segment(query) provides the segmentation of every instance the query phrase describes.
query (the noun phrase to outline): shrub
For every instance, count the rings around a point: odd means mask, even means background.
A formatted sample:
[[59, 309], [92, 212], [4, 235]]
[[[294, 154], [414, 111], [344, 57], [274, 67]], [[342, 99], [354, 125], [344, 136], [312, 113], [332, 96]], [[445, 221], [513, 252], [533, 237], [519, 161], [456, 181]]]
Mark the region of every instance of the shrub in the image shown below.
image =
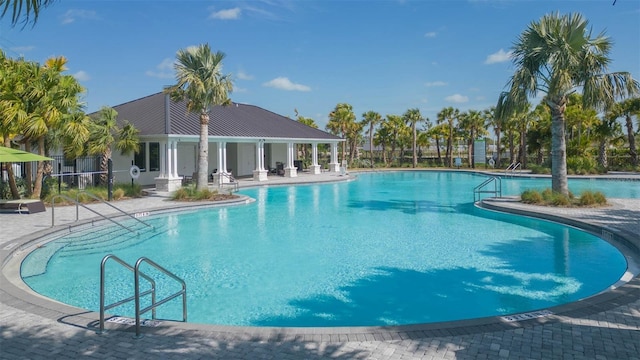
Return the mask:
[[521, 195], [521, 201], [525, 203], [532, 204], [539, 204], [545, 202], [541, 193], [535, 190], [525, 190]]
[[521, 195], [521, 200], [523, 203], [544, 205], [561, 206], [591, 206], [606, 205], [606, 199], [603, 193], [597, 192], [586, 191], [581, 194], [580, 198], [575, 198], [574, 194], [570, 191], [567, 196], [557, 192], [554, 192], [548, 188], [540, 192], [536, 190], [525, 190]]
[[113, 191], [113, 200], [120, 200], [124, 198], [125, 198], [125, 190], [122, 188], [118, 188]]
[[600, 192], [584, 191], [578, 200], [579, 205], [583, 206], [606, 205], [606, 199], [603, 193]]
[[182, 187], [178, 189], [171, 195], [171, 198], [174, 200], [185, 200], [189, 198], [190, 196], [190, 194], [188, 190], [188, 187]]
[[529, 165], [529, 168], [533, 174], [549, 174], [551, 173], [551, 169], [549, 167], [537, 165], [533, 164], [535, 165]]

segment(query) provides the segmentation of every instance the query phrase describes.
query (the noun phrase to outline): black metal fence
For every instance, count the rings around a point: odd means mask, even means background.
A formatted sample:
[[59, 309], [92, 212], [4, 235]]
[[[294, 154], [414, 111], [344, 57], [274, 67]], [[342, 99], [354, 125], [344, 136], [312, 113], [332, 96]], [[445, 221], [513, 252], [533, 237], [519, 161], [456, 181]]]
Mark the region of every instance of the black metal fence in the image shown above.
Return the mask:
[[77, 187], [83, 189], [88, 186], [92, 186], [99, 185], [101, 172], [100, 167], [100, 156], [89, 156], [72, 159], [66, 159], [62, 156], [52, 156], [51, 167], [49, 176], [58, 178], [70, 187]]

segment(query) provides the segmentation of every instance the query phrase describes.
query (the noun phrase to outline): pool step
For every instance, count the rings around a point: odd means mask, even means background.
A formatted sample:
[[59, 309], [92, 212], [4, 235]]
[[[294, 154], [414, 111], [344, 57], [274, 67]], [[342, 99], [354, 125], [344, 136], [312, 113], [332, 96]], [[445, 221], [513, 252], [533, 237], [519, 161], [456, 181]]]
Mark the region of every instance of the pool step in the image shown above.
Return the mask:
[[111, 251], [133, 246], [150, 239], [164, 232], [166, 230], [161, 228], [151, 229], [148, 228], [134, 229], [139, 231], [135, 234], [123, 229], [115, 229], [111, 227], [108, 232], [89, 237], [85, 236], [81, 239], [72, 242], [63, 247], [59, 252], [59, 257], [66, 257], [99, 253], [103, 253], [107, 250]]

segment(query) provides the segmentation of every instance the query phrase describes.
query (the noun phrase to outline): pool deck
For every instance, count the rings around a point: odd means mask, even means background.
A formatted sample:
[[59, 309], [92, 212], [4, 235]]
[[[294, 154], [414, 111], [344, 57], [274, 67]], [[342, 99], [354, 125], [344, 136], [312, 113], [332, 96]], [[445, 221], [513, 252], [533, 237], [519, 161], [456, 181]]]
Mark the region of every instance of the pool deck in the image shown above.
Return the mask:
[[[52, 210], [49, 206], [45, 212], [30, 214], [0, 214], [0, 260], [3, 268], [0, 277], [0, 359], [64, 359], [75, 358], [122, 359], [394, 359], [640, 359], [640, 281], [637, 266], [640, 261], [640, 199], [609, 199], [610, 206], [602, 208], [577, 209], [540, 207], [521, 204], [510, 199], [485, 200], [484, 207], [549, 219], [581, 227], [613, 239], [621, 239], [623, 253], [636, 261], [628, 282], [608, 291], [581, 301], [549, 309], [551, 314], [510, 322], [498, 317], [442, 323], [395, 327], [313, 328], [274, 328], [232, 327], [163, 322], [157, 327], [142, 327], [143, 338], [135, 339], [131, 327], [122, 328], [109, 324], [107, 332], [97, 336], [95, 330], [98, 314], [48, 300], [30, 291], [19, 278], [19, 261], [44, 233], [51, 232]], [[185, 206], [168, 201], [163, 194], [155, 194], [143, 198], [116, 202], [116, 206], [130, 212], [149, 212]], [[324, 173], [316, 176], [303, 174], [293, 179], [271, 177], [264, 185], [350, 180], [335, 174]], [[76, 207], [60, 207], [55, 209], [55, 229], [60, 230], [75, 222]], [[95, 216], [88, 211], [80, 209], [80, 221], [84, 223]], [[104, 205], [96, 204], [91, 207], [108, 214], [115, 213]], [[240, 187], [256, 186], [255, 182], [240, 179]]]

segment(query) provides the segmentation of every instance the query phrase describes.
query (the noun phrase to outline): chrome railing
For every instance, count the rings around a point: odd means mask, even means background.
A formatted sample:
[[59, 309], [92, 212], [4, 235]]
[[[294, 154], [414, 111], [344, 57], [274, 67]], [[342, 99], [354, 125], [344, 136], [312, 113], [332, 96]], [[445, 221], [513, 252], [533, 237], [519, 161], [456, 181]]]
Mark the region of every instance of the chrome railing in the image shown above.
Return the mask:
[[83, 204], [79, 200], [79, 196], [82, 194], [86, 195], [106, 205], [131, 218], [144, 225], [153, 229], [154, 227], [148, 223], [145, 222], [136, 217], [92, 194], [87, 192], [82, 191], [77, 193], [75, 200], [65, 195], [60, 194], [53, 196], [51, 200], [52, 210], [52, 228], [55, 224], [55, 199], [62, 198], [68, 201], [75, 203], [76, 207], [76, 217], [75, 221], [79, 221], [79, 207], [82, 207], [105, 219], [110, 221], [114, 223], [123, 228], [132, 232], [136, 232], [136, 231], [102, 214], [95, 210], [90, 208]]
[[[492, 194], [496, 197], [502, 197], [502, 193], [501, 177], [490, 177], [480, 184], [474, 188], [474, 203], [481, 199], [481, 194], [485, 193]], [[486, 188], [491, 184], [493, 184], [493, 190]]]
[[[136, 333], [135, 338], [142, 338], [140, 327], [141, 327], [141, 320], [140, 316], [150, 310], [152, 311], [152, 319], [156, 320], [156, 308], [182, 295], [183, 318], [182, 322], [187, 322], [186, 282], [166, 269], [146, 257], [142, 257], [137, 260], [135, 266], [131, 266], [115, 255], [110, 254], [104, 257], [101, 262], [100, 279], [100, 312], [99, 329], [97, 333], [100, 334], [104, 332], [105, 312], [110, 309], [114, 308], [132, 301], [135, 301], [135, 325]], [[134, 272], [134, 283], [135, 291], [133, 296], [120, 300], [105, 306], [105, 285], [106, 263], [110, 258], [127, 269]], [[182, 288], [181, 290], [158, 301], [156, 298], [156, 283], [151, 277], [140, 271], [140, 266], [144, 263], [148, 264], [169, 277], [180, 283]], [[140, 310], [140, 298], [151, 294], [151, 305]], [[145, 291], [140, 292], [140, 276], [151, 284], [151, 288]]]

